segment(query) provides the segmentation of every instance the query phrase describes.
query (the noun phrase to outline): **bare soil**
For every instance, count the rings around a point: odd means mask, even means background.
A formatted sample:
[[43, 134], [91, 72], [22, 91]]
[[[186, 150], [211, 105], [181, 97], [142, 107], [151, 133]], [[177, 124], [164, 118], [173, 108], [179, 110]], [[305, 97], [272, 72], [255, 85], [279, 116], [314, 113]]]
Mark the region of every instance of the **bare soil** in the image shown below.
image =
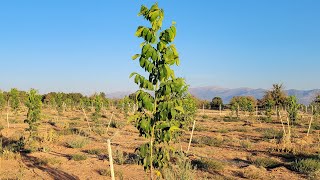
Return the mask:
[[[115, 167], [117, 179], [148, 179], [148, 173], [144, 171], [142, 166], [135, 164], [135, 149], [147, 140], [139, 136], [138, 132], [132, 124], [128, 122], [128, 118], [119, 110], [108, 110], [102, 118], [97, 123], [90, 121], [90, 127], [94, 131], [90, 131], [82, 110], [68, 110], [60, 117], [56, 111], [46, 108], [43, 113], [39, 134], [42, 139], [41, 143], [33, 146], [41, 147], [40, 151], [31, 152], [9, 153], [1, 156], [0, 179], [7, 179], [106, 179], [110, 179], [109, 172], [109, 164], [106, 140], [110, 138], [112, 143], [113, 155], [116, 160], [121, 162], [115, 162]], [[308, 138], [306, 137], [309, 115], [303, 115], [301, 122], [292, 128], [292, 144], [289, 149], [283, 148], [275, 132], [282, 132], [281, 124], [274, 116], [272, 122], [265, 122], [258, 120], [256, 116], [242, 114], [239, 119], [229, 118], [231, 113], [225, 110], [221, 116], [218, 111], [207, 110], [203, 112], [199, 110], [196, 119], [196, 126], [193, 139], [188, 157], [195, 167], [199, 161], [207, 160], [221, 163], [224, 168], [211, 167], [207, 168], [197, 168], [194, 172], [196, 179], [270, 179], [285, 180], [308, 179], [307, 175], [296, 173], [290, 166], [293, 161], [292, 155], [297, 156], [302, 154], [311, 155], [317, 152], [319, 148], [319, 131], [313, 130]], [[7, 127], [6, 116], [3, 112], [1, 116], [1, 123], [4, 128], [1, 132], [4, 146], [19, 140], [21, 136], [29, 135], [25, 130], [28, 126], [23, 122], [26, 117], [26, 110], [21, 110], [18, 115], [9, 114], [10, 128]], [[271, 159], [279, 163], [273, 167], [263, 167], [253, 161], [260, 158]], [[176, 144], [177, 148], [187, 149], [191, 131], [186, 130], [180, 142]], [[68, 143], [84, 137], [88, 142], [81, 148], [71, 148]], [[113, 127], [107, 128], [112, 112], [114, 113], [113, 119], [119, 127]], [[73, 154], [85, 155], [87, 159], [79, 161], [72, 159]], [[91, 113], [87, 113], [90, 120]], [[90, 150], [97, 150], [97, 152], [90, 152]]]

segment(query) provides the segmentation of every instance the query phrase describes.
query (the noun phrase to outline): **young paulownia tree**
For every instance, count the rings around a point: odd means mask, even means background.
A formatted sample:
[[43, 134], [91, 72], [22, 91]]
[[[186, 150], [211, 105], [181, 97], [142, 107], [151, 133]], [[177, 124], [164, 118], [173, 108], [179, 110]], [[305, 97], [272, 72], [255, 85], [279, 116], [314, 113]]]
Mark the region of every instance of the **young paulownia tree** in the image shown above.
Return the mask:
[[56, 108], [57, 111], [59, 115], [62, 115], [64, 111], [64, 107], [63, 103], [64, 105], [63, 98], [63, 93], [57, 93], [55, 98]]
[[297, 96], [289, 96], [287, 99], [287, 112], [289, 116], [289, 120], [292, 122], [296, 122], [298, 119], [298, 112], [300, 105], [299, 106], [298, 101], [296, 97]]
[[27, 118], [25, 121], [29, 126], [29, 128], [27, 128], [27, 132], [28, 130], [30, 134], [29, 139], [33, 139], [37, 134], [37, 130], [39, 125], [39, 122], [41, 118], [41, 110], [42, 102], [41, 100], [42, 96], [38, 94], [36, 90], [32, 89], [31, 89], [28, 95], [28, 100], [26, 103], [26, 105], [28, 109]]
[[93, 116], [92, 116], [94, 121], [100, 120], [98, 119], [101, 118], [102, 114], [101, 113], [103, 102], [102, 97], [98, 94], [97, 93], [94, 97], [94, 101], [93, 99], [95, 111], [93, 114]]
[[187, 121], [183, 115], [185, 111], [183, 104], [183, 100], [187, 97], [187, 87], [183, 78], [177, 78], [171, 68], [171, 66], [180, 64], [179, 56], [176, 47], [172, 44], [176, 35], [176, 29], [174, 21], [168, 29], [160, 32], [164, 15], [164, 11], [158, 7], [158, 4], [153, 4], [150, 9], [142, 5], [138, 16], [142, 16], [150, 23], [151, 27], [139, 26], [135, 34], [138, 37], [143, 39], [141, 54], [137, 54], [132, 57], [133, 60], [138, 59], [140, 65], [149, 76], [145, 77], [135, 72], [129, 76], [134, 78], [134, 82], [139, 85], [140, 89], [136, 94], [136, 99], [138, 103], [138, 111], [131, 117], [140, 133], [140, 135], [148, 139], [148, 143], [144, 144], [137, 149], [140, 159], [140, 163], [144, 165], [145, 170], [150, 170], [150, 178], [153, 179], [153, 168], [160, 169], [166, 165], [170, 159], [170, 149], [173, 149], [171, 143], [179, 133], [180, 129], [185, 125]]
[[10, 104], [11, 108], [14, 112], [16, 114], [18, 113], [20, 101], [19, 103], [19, 92], [16, 88], [12, 88], [10, 91], [9, 96], [10, 96], [9, 101], [10, 99]]

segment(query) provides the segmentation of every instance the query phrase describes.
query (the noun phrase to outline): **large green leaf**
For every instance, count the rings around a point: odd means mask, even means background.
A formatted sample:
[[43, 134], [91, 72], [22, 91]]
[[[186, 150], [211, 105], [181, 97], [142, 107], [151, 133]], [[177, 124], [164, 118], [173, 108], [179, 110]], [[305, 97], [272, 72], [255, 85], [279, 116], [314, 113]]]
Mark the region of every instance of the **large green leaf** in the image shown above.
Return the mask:
[[138, 58], [139, 56], [140, 58], [140, 54], [134, 54], [136, 55], [132, 56], [132, 60], [134, 60]]
[[184, 110], [182, 106], [176, 106], [175, 109], [176, 110], [182, 113], [184, 113]]
[[134, 36], [141, 37], [142, 32], [144, 28], [143, 26], [139, 26], [137, 29], [137, 30], [135, 34], [136, 35]]

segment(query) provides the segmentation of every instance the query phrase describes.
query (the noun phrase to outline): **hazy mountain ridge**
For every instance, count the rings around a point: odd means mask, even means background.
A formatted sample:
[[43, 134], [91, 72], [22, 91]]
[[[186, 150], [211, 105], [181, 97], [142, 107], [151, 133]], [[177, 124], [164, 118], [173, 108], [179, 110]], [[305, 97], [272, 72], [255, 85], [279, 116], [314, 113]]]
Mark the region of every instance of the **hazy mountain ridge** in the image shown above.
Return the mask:
[[[207, 100], [211, 101], [213, 97], [220, 97], [223, 99], [224, 103], [229, 103], [232, 97], [237, 96], [252, 96], [258, 99], [261, 99], [267, 89], [261, 89], [263, 88], [256, 89], [243, 87], [241, 88], [226, 88], [215, 86], [207, 86], [205, 87], [199, 87], [189, 88], [190, 93], [198, 98]], [[284, 91], [289, 95], [294, 95], [298, 97], [299, 103], [306, 104], [306, 105], [310, 103], [314, 99], [317, 94], [320, 94], [320, 89], [306, 90], [302, 90], [291, 89]], [[134, 92], [135, 91], [129, 92], [131, 91], [122, 91], [124, 92], [119, 92], [109, 93], [106, 95], [110, 98], [122, 98], [127, 95]]]
[[[231, 99], [232, 97], [237, 96], [252, 96], [258, 99], [262, 98], [266, 90], [267, 89], [260, 89], [262, 88], [257, 89], [249, 88], [239, 88], [233, 89], [209, 87], [198, 87], [196, 88], [191, 88], [189, 89], [190, 93], [197, 97], [201, 99], [210, 100], [212, 100], [212, 98], [217, 96], [222, 98], [224, 102], [224, 103], [228, 103]], [[302, 90], [290, 89], [284, 91], [289, 95], [294, 95], [298, 97], [299, 103], [306, 104], [306, 105], [310, 103], [314, 99], [317, 94], [320, 94], [320, 89], [307, 90]]]

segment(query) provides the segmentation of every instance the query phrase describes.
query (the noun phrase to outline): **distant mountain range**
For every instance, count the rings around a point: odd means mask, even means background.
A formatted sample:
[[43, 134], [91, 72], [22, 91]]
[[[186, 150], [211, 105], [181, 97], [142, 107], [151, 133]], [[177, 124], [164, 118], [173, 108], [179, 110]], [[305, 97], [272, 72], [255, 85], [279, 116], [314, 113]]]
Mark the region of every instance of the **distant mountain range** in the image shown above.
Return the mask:
[[[189, 88], [190, 93], [198, 98], [206, 100], [212, 100], [213, 97], [220, 97], [223, 99], [224, 103], [229, 103], [232, 97], [237, 96], [252, 96], [258, 99], [262, 98], [266, 90], [267, 89], [260, 89], [262, 88], [257, 89], [249, 88], [226, 88], [214, 86], [207, 86], [205, 87], [201, 87]], [[308, 104], [314, 99], [317, 94], [320, 94], [320, 89], [306, 90], [302, 90], [290, 89], [285, 91], [288, 95], [294, 95], [298, 97], [299, 103], [307, 105]], [[108, 97], [113, 98], [121, 98], [133, 92], [125, 91], [123, 92], [118, 92], [107, 94]]]
[[[189, 88], [190, 93], [197, 97], [201, 99], [210, 100], [212, 100], [212, 98], [217, 96], [222, 98], [224, 102], [224, 103], [228, 103], [231, 99], [232, 97], [237, 96], [252, 96], [258, 99], [261, 99], [266, 91], [266, 89], [238, 88], [232, 89], [213, 86], [210, 86], [206, 87]], [[289, 95], [294, 95], [298, 98], [299, 102], [299, 103], [307, 105], [308, 104], [314, 99], [317, 94], [320, 94], [320, 89], [308, 90], [301, 90], [292, 89], [288, 90], [284, 91]]]

